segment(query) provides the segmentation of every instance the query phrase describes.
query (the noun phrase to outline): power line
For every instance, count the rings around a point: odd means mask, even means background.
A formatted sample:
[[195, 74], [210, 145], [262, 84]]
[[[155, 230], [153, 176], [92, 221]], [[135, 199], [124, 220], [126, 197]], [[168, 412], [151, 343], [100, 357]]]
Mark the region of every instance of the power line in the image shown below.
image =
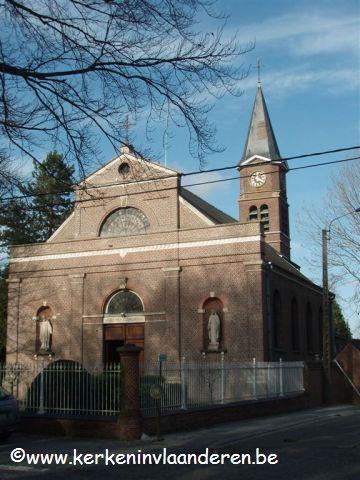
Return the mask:
[[[360, 146], [354, 146], [352, 147], [345, 147], [332, 150], [323, 151], [304, 154], [288, 157], [283, 157], [277, 160], [272, 161], [273, 163], [278, 162], [283, 162], [291, 160], [300, 159], [309, 157], [342, 152], [351, 150], [360, 149]], [[239, 164], [226, 167], [222, 167], [211, 169], [199, 171], [190, 172], [182, 174], [183, 176], [194, 175], [204, 173], [208, 173], [237, 168], [239, 167]], [[264, 161], [262, 162], [258, 162], [256, 165], [268, 164], [270, 162]]]
[[[292, 167], [287, 170], [289, 171], [316, 167], [320, 166], [333, 164], [346, 162], [360, 159], [360, 156], [356, 157], [353, 157], [345, 159], [331, 161], [313, 164], [297, 167]], [[207, 184], [216, 183], [224, 181], [228, 181], [243, 178], [248, 178], [252, 176], [250, 175], [238, 175], [240, 176], [231, 177], [223, 179], [219, 179], [210, 181], [194, 183], [185, 185], [182, 185], [185, 187], [202, 185]], [[268, 172], [265, 173], [268, 174], [278, 173], [277, 169], [272, 171]]]
[[[124, 182], [113, 182], [108, 184], [98, 185], [89, 185], [83, 188], [68, 189], [53, 193], [48, 192], [29, 194], [7, 197], [3, 198], [2, 201], [9, 201], [17, 199], [39, 197], [49, 195], [57, 195], [69, 193], [76, 191], [83, 191], [120, 185], [127, 185], [136, 184], [142, 181], [141, 179], [137, 179]], [[183, 173], [174, 171], [175, 174], [161, 177], [146, 178], [146, 181], [154, 181], [165, 180], [169, 178], [182, 177], [229, 170], [232, 169], [239, 168], [239, 164], [231, 166], [204, 170], [199, 170], [191, 172], [187, 172]], [[285, 161], [316, 156], [357, 149], [360, 149], [360, 146], [354, 146], [350, 147], [344, 147], [332, 150], [308, 153], [290, 157], [286, 157], [270, 162], [270, 163], [277, 164]], [[324, 165], [334, 163], [339, 163], [347, 160], [346, 159], [336, 162], [321, 163], [313, 166]], [[255, 166], [268, 165], [269, 161], [257, 162]], [[304, 167], [290, 168], [288, 170], [307, 168], [307, 166]], [[209, 183], [215, 183], [215, 181], [209, 181]], [[232, 179], [240, 178], [238, 177], [232, 177]], [[242, 178], [247, 178], [247, 176], [242, 176]], [[198, 183], [202, 185], [206, 183]], [[227, 179], [222, 180], [227, 182]]]
[[[125, 192], [121, 195], [120, 194], [95, 197], [91, 197], [84, 199], [75, 200], [68, 203], [48, 203], [42, 205], [45, 206], [60, 206], [90, 202], [95, 200], [99, 201], [102, 200], [106, 201], [120, 196], [129, 196], [147, 193], [155, 193], [172, 190], [175, 188], [173, 187], [166, 187], [147, 190], [146, 189], [135, 192]], [[327, 165], [359, 160], [360, 156], [354, 157], [307, 165], [298, 167], [292, 167], [287, 170], [289, 171], [317, 167]], [[252, 175], [239, 175], [236, 176], [207, 181], [181, 185], [181, 187], [191, 187], [237, 180], [241, 178], [250, 178]], [[90, 187], [90, 189], [99, 189], [114, 186], [123, 186], [125, 187], [129, 184], [125, 183], [112, 183], [112, 184]], [[28, 196], [21, 196], [4, 199], [9, 201], [16, 199], [28, 198]], [[157, 177], [156, 180], [159, 181], [170, 178], [176, 178], [173, 176], [169, 177]], [[27, 206], [23, 209], [37, 210], [37, 207]], [[277, 169], [272, 171], [266, 172], [267, 175], [278, 173]], [[56, 193], [52, 194], [38, 194], [41, 195], [55, 195]], [[88, 188], [83, 191], [87, 192]], [[152, 180], [144, 180], [147, 182]], [[139, 183], [139, 181], [131, 183]], [[18, 206], [18, 208], [22, 208]], [[62, 193], [64, 192], [57, 192]]]

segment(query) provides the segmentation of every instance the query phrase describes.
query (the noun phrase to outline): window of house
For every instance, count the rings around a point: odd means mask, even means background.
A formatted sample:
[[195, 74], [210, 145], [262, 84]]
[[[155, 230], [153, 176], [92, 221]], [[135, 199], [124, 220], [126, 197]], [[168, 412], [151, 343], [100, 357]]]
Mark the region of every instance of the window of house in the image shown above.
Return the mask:
[[263, 225], [264, 229], [264, 231], [269, 231], [269, 210], [267, 205], [261, 205], [260, 210], [260, 220]]

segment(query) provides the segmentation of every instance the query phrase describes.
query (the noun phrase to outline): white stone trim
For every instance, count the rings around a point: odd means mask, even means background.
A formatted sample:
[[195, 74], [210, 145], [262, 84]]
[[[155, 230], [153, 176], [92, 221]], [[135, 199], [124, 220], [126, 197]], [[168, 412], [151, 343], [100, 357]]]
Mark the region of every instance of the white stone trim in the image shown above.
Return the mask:
[[[166, 312], [164, 311], [160, 311], [158, 312], [144, 312], [140, 313], [140, 315], [145, 316], [153, 316], [166, 315]], [[103, 319], [104, 315], [107, 316], [107, 315], [110, 316], [109, 314], [100, 314], [96, 315], [82, 315], [82, 318], [96, 318]]]
[[118, 324], [139, 323], [144, 323], [145, 321], [145, 316], [143, 315], [128, 315], [124, 316], [118, 315], [111, 315], [109, 316], [105, 314], [103, 317], [103, 323], [106, 324]]
[[[263, 162], [265, 162], [275, 164], [285, 165], [286, 168], [288, 168], [288, 165], [286, 161], [278, 160], [272, 160], [266, 157], [264, 157], [260, 155], [253, 155], [253, 156], [243, 162], [239, 165], [240, 169], [241, 167], [246, 165], [253, 164], [255, 167], [257, 163], [258, 162], [254, 162], [253, 163], [254, 159], [259, 159]], [[261, 166], [261, 165], [262, 164], [258, 165]]]
[[253, 161], [256, 159], [258, 159], [264, 162], [270, 162], [274, 163], [269, 158], [258, 155], [253, 155], [253, 156], [243, 162], [239, 165], [240, 167], [244, 165], [252, 164], [256, 165], [256, 161], [255, 164]]
[[72, 212], [68, 218], [59, 226], [47, 240], [46, 242], [48, 242], [52, 240], [69, 222], [74, 216], [75, 212]]
[[196, 215], [199, 217], [209, 225], [216, 225], [216, 223], [207, 217], [189, 202], [179, 195], [179, 199], [180, 203], [181, 203]]
[[206, 247], [211, 246], [236, 244], [261, 241], [261, 235], [251, 235], [253, 236], [238, 237], [200, 241], [194, 241], [179, 243], [159, 244], [155, 245], [132, 247], [128, 247], [113, 249], [75, 252], [71, 253], [52, 254], [24, 257], [18, 257], [10, 259], [10, 263], [21, 263], [35, 261], [45, 261], [86, 257], [118, 255], [123, 258], [130, 253], [140, 253], [171, 250], [181, 248], [179, 249]]
[[180, 267], [165, 267], [161, 269], [163, 270], [161, 271], [166, 272], [180, 272], [182, 268]]

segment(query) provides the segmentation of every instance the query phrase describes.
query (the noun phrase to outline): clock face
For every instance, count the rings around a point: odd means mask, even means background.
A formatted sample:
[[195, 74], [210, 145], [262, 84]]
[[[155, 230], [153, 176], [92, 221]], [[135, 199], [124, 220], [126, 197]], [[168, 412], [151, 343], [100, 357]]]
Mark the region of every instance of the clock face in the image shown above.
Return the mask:
[[140, 210], [132, 207], [125, 207], [117, 210], [108, 216], [103, 225], [101, 231], [100, 236], [120, 236], [135, 235], [141, 233], [145, 233], [148, 229], [150, 225], [148, 220], [144, 213]]
[[264, 185], [266, 180], [266, 174], [260, 171], [255, 171], [250, 177], [250, 184], [255, 187], [260, 187]]

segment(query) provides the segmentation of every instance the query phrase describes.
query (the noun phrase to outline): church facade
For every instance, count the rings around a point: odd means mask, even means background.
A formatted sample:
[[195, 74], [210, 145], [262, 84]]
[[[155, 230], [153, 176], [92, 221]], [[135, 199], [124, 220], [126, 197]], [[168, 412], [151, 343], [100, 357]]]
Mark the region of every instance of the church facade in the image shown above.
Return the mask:
[[143, 347], [141, 362], [156, 362], [159, 353], [166, 354], [168, 362], [175, 362], [184, 357], [189, 361], [218, 361], [222, 354], [226, 361], [275, 360], [281, 358], [291, 360], [310, 359], [322, 354], [321, 289], [304, 276], [297, 265], [291, 262], [286, 177], [288, 167], [281, 159], [262, 91], [259, 84], [243, 156], [239, 164], [241, 191], [239, 199], [240, 221], [227, 215], [181, 186], [181, 175], [176, 171], [140, 158], [127, 146], [122, 147], [121, 154], [86, 179], [86, 189], [77, 189], [73, 213], [46, 243], [13, 247], [11, 251], [8, 293], [7, 362], [28, 363], [41, 355], [52, 360], [71, 360], [86, 365], [99, 365], [117, 360], [116, 347], [130, 343]]

